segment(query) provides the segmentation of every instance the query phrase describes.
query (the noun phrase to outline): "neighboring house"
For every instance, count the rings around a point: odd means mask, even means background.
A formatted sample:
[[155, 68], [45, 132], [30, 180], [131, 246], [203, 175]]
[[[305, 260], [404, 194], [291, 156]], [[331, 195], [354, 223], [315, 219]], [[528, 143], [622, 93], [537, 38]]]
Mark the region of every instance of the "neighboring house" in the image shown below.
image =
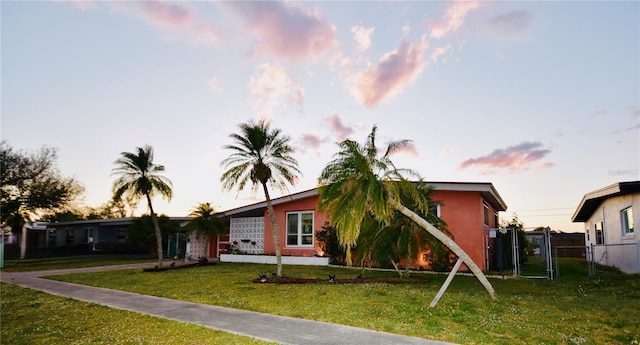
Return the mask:
[[585, 223], [585, 244], [593, 248], [591, 260], [607, 265], [615, 266], [628, 273], [640, 273], [639, 248], [640, 237], [637, 237], [635, 231], [640, 224], [640, 181], [620, 182], [585, 194], [572, 217], [572, 221]]
[[[490, 266], [493, 240], [490, 236], [490, 230], [499, 227], [499, 212], [506, 211], [507, 206], [491, 183], [428, 182], [435, 190], [432, 200], [439, 203], [435, 211], [445, 221], [457, 244], [484, 270], [488, 270]], [[267, 205], [266, 201], [222, 212], [230, 234], [214, 238], [207, 244], [203, 244], [203, 239], [190, 238], [190, 248], [208, 248], [208, 251], [192, 251], [187, 254], [194, 258], [206, 254], [211, 258], [232, 252], [273, 255], [275, 251], [272, 226], [267, 213]], [[283, 256], [291, 256], [310, 257], [324, 254], [315, 236], [329, 218], [325, 213], [317, 209], [318, 197], [316, 188], [278, 198], [272, 200], [280, 234], [281, 252]], [[428, 256], [423, 256], [413, 265], [429, 267]]]
[[[134, 218], [130, 217], [123, 218], [99, 219], [60, 222], [39, 222], [27, 225], [27, 248], [49, 248], [64, 247], [86, 245], [90, 246], [95, 250], [116, 250], [120, 247], [124, 247], [126, 240], [126, 232], [128, 227]], [[188, 223], [193, 217], [170, 217], [171, 220], [177, 221], [182, 224]]]

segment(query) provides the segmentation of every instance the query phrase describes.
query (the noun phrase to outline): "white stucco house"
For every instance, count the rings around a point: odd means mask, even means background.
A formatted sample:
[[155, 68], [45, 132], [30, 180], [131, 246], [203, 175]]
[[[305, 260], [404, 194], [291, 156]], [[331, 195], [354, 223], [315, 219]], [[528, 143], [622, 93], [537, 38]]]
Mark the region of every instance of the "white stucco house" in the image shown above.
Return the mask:
[[640, 273], [640, 237], [636, 231], [640, 226], [640, 181], [631, 181], [615, 183], [606, 187], [585, 194], [572, 217], [572, 222], [583, 222], [585, 227], [585, 242], [592, 250], [590, 259], [599, 264], [617, 267], [624, 272], [631, 273]]

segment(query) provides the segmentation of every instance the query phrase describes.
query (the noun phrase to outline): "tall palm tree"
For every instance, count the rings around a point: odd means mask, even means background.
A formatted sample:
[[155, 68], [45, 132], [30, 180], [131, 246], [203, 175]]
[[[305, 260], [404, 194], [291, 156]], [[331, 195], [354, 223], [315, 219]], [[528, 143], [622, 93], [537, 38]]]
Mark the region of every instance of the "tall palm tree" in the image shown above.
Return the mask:
[[269, 123], [262, 120], [257, 123], [252, 122], [239, 124], [240, 132], [229, 135], [234, 140], [234, 144], [224, 146], [223, 148], [233, 151], [231, 155], [221, 162], [226, 170], [221, 177], [224, 190], [231, 190], [235, 188], [240, 192], [250, 181], [254, 194], [261, 185], [266, 198], [269, 217], [272, 224], [277, 264], [277, 277], [281, 277], [282, 271], [280, 240], [278, 228], [268, 186], [282, 191], [286, 190], [287, 184], [294, 184], [301, 173], [297, 166], [297, 162], [291, 155], [294, 150], [289, 144], [290, 137], [283, 135], [279, 129], [271, 129]]
[[158, 266], [161, 267], [163, 259], [162, 242], [162, 237], [156, 214], [155, 214], [152, 203], [152, 198], [157, 195], [169, 200], [172, 198], [172, 182], [158, 173], [165, 171], [164, 165], [158, 165], [153, 163], [153, 148], [147, 145], [143, 147], [137, 147], [135, 153], [127, 152], [121, 152], [121, 156], [113, 163], [117, 166], [112, 170], [112, 175], [119, 176], [113, 183], [112, 189], [114, 194], [113, 198], [117, 200], [124, 196], [128, 199], [135, 200], [145, 197], [147, 201], [156, 237], [158, 257]]
[[[216, 235], [223, 234], [225, 230], [224, 224], [222, 222], [216, 215], [215, 209], [208, 203], [200, 203], [192, 209], [188, 216], [196, 217], [188, 223], [185, 227], [190, 234], [193, 233], [199, 238], [203, 238], [207, 240], [207, 247], [211, 237]], [[208, 247], [206, 250], [208, 254]]]
[[319, 208], [327, 212], [338, 230], [339, 241], [348, 248], [347, 259], [350, 263], [350, 247], [354, 245], [358, 237], [363, 219], [368, 212], [381, 223], [388, 224], [392, 220], [393, 212], [397, 211], [406, 216], [448, 247], [470, 269], [485, 288], [493, 300], [497, 298], [495, 290], [477, 265], [452, 239], [410, 209], [403, 205], [402, 201], [409, 200], [424, 214], [428, 213], [428, 202], [407, 177], [418, 177], [416, 171], [396, 168], [390, 158], [393, 153], [408, 145], [411, 141], [405, 140], [391, 142], [382, 156], [379, 157], [375, 143], [377, 127], [374, 126], [364, 146], [352, 140], [345, 140], [339, 143], [339, 149], [334, 158], [322, 171], [319, 180]]

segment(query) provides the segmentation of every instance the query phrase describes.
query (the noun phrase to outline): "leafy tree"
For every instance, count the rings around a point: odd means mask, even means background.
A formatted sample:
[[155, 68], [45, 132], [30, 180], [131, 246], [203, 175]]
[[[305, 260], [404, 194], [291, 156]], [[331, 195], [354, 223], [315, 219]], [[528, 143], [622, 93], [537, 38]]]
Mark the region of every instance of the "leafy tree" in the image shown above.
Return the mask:
[[297, 161], [292, 157], [293, 149], [290, 145], [290, 137], [283, 135], [280, 129], [272, 129], [266, 121], [262, 120], [257, 123], [252, 122], [239, 124], [240, 132], [229, 135], [234, 140], [234, 144], [224, 146], [223, 148], [232, 151], [232, 154], [221, 163], [226, 170], [221, 177], [224, 190], [231, 190], [235, 188], [240, 192], [250, 181], [254, 194], [261, 185], [266, 199], [268, 212], [273, 231], [277, 265], [277, 277], [281, 277], [282, 269], [281, 254], [279, 232], [269, 191], [269, 187], [284, 191], [289, 183], [293, 185], [297, 179], [297, 174], [302, 174], [297, 166]]
[[322, 226], [322, 230], [316, 232], [316, 238], [320, 244], [324, 254], [329, 256], [332, 263], [343, 263], [345, 259], [345, 252], [340, 244], [338, 240], [336, 228], [328, 222], [324, 222], [326, 223]]
[[167, 216], [163, 215], [157, 216], [155, 222], [150, 215], [142, 215], [144, 216], [134, 218], [128, 227], [126, 241], [132, 250], [148, 252], [150, 256], [158, 255], [157, 238], [155, 230], [157, 223], [163, 231], [161, 232], [162, 248], [166, 248], [169, 235], [180, 232], [180, 226], [178, 222], [170, 220]]
[[332, 223], [337, 226], [339, 242], [347, 247], [347, 260], [350, 264], [350, 248], [356, 243], [365, 215], [370, 214], [378, 221], [387, 226], [391, 221], [396, 210], [406, 216], [448, 247], [470, 269], [485, 288], [493, 300], [497, 298], [495, 290], [477, 265], [451, 238], [404, 205], [401, 201], [410, 200], [424, 213], [428, 213], [428, 202], [405, 175], [417, 177], [417, 173], [411, 170], [396, 168], [390, 158], [393, 153], [408, 145], [411, 141], [405, 140], [390, 142], [382, 156], [378, 158], [378, 151], [375, 142], [377, 127], [374, 126], [364, 146], [352, 140], [345, 140], [339, 144], [339, 150], [332, 161], [324, 168], [320, 176], [319, 207], [330, 215]]
[[162, 197], [170, 200], [172, 196], [172, 185], [170, 180], [158, 173], [165, 171], [164, 165], [153, 164], [153, 149], [149, 146], [137, 147], [135, 153], [125, 152], [121, 152], [121, 157], [114, 162], [116, 166], [113, 170], [112, 176], [116, 174], [117, 178], [113, 183], [113, 200], [121, 200], [123, 196], [128, 200], [138, 200], [142, 197], [146, 198], [148, 205], [152, 222], [154, 226], [157, 246], [158, 262], [158, 266], [161, 267], [163, 259], [162, 244], [162, 236], [158, 221], [152, 205], [152, 197], [158, 194]]
[[215, 210], [210, 203], [200, 203], [195, 207], [193, 208], [189, 215], [189, 216], [196, 217], [188, 223], [185, 227], [189, 235], [193, 233], [197, 237], [206, 239], [208, 244], [210, 237], [225, 233], [226, 229], [223, 223], [216, 214]]
[[[529, 259], [528, 254], [533, 252], [532, 244], [528, 240], [524, 228], [524, 223], [520, 221], [518, 215], [514, 213], [511, 220], [502, 224], [501, 227], [513, 230], [504, 234], [500, 233], [496, 234], [502, 238], [503, 252], [503, 262], [508, 263], [513, 263], [512, 238], [514, 232], [517, 235], [518, 243], [518, 253], [522, 263], [528, 262]], [[535, 230], [545, 230], [543, 228]]]
[[[373, 261], [381, 266], [393, 265], [400, 275], [408, 277], [410, 273], [410, 261], [417, 259], [419, 255], [425, 251], [429, 252], [432, 269], [442, 270], [451, 267], [450, 252], [445, 246], [432, 235], [422, 229], [413, 221], [398, 212], [394, 212], [393, 216], [388, 224], [376, 222], [372, 217], [366, 217], [357, 241], [358, 245], [357, 256], [361, 263], [365, 260]], [[445, 222], [433, 212], [422, 212], [412, 200], [402, 197], [403, 203], [409, 205], [414, 212], [448, 235], [452, 236], [448, 230]], [[417, 190], [431, 207], [437, 205], [432, 200], [433, 191], [424, 181], [415, 184]], [[404, 272], [400, 272], [398, 263], [402, 260], [406, 261]]]
[[82, 220], [84, 219], [84, 216], [80, 213], [76, 211], [69, 210], [67, 211], [57, 212], [46, 214], [42, 216], [41, 220], [48, 222], [66, 222]]
[[133, 216], [134, 212], [137, 207], [138, 200], [130, 200], [124, 201], [121, 199], [115, 199], [113, 198], [97, 208], [89, 208], [86, 213], [87, 213], [86, 218], [89, 219], [100, 219], [119, 218], [123, 218], [129, 216]]
[[[9, 225], [14, 233], [22, 229], [25, 223], [39, 217], [45, 212], [63, 212], [83, 191], [83, 187], [73, 178], [65, 177], [61, 175], [56, 166], [57, 156], [57, 150], [50, 147], [44, 146], [38, 151], [34, 152], [16, 151], [4, 139], [0, 144], [0, 218], [2, 223]], [[21, 258], [25, 257], [26, 237], [21, 240]]]

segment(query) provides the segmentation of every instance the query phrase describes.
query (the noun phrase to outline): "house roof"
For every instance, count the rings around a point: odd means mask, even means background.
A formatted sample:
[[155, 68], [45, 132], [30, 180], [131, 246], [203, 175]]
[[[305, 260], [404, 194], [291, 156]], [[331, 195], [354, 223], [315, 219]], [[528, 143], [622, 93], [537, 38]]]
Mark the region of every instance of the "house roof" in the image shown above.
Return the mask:
[[[479, 192], [486, 201], [498, 211], [507, 211], [507, 205], [491, 183], [479, 182], [426, 182], [429, 186], [433, 187], [436, 191], [440, 190], [445, 191], [464, 191]], [[248, 216], [253, 212], [260, 211], [267, 207], [267, 202], [265, 201], [244, 206], [221, 212], [225, 216], [241, 215]], [[272, 199], [273, 206], [275, 205], [303, 199], [317, 195], [317, 188], [311, 189]], [[254, 216], [262, 216], [264, 213], [258, 212]]]
[[[92, 225], [97, 224], [101, 226], [112, 225], [129, 225], [134, 218], [135, 217], [125, 217], [121, 218], [97, 219], [83, 220], [63, 222], [54, 222], [44, 223], [46, 227], [53, 228], [61, 226], [82, 225]], [[169, 219], [175, 221], [179, 222], [183, 222], [188, 221], [193, 219], [193, 217], [169, 217]]]
[[572, 222], [586, 222], [596, 210], [604, 200], [614, 197], [624, 195], [640, 192], [640, 181], [632, 181], [628, 182], [623, 182], [615, 183], [606, 187], [593, 191], [584, 195], [578, 207], [572, 217]]

